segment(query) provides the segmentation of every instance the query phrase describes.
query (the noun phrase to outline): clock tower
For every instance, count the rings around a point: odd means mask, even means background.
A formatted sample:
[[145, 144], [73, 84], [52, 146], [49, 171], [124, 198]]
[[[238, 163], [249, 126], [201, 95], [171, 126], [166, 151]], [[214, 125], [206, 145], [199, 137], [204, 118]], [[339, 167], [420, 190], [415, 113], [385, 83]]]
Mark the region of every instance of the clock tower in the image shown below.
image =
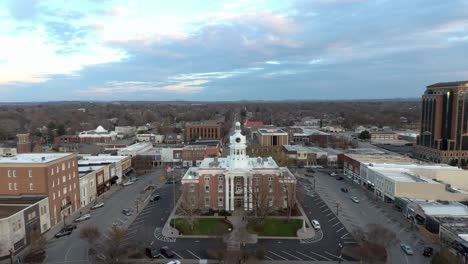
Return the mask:
[[234, 168], [247, 168], [249, 160], [246, 151], [246, 138], [241, 132], [240, 122], [236, 122], [235, 129], [234, 133], [230, 137], [230, 146], [229, 144], [230, 151], [230, 155], [228, 158], [229, 167]]

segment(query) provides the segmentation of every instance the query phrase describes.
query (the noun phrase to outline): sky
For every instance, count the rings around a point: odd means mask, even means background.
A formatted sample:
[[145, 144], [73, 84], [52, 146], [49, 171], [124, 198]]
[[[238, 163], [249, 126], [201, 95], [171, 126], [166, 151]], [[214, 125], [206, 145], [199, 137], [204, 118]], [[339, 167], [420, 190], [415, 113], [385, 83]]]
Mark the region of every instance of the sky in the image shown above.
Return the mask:
[[168, 101], [176, 100], [211, 101], [254, 100], [310, 100], [411, 98], [420, 97], [427, 85], [439, 82], [468, 80], [468, 0], [224, 0], [69, 0], [0, 0], [0, 102], [14, 102], [76, 100], [92, 101], [135, 100]]

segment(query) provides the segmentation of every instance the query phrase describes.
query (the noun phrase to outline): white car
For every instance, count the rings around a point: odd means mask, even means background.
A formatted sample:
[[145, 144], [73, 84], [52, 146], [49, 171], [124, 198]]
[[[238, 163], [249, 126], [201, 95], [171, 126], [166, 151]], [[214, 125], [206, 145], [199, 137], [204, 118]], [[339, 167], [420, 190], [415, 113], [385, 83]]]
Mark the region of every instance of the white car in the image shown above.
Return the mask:
[[97, 209], [103, 207], [104, 207], [104, 203], [103, 202], [99, 202], [101, 203], [98, 203], [92, 206], [91, 209]]
[[321, 229], [321, 227], [318, 221], [314, 219], [314, 220], [311, 221], [311, 223], [314, 229]]
[[180, 264], [182, 263], [178, 260], [174, 260], [167, 262], [167, 264]]
[[128, 182], [121, 184], [124, 186], [126, 186], [134, 184], [134, 182], [132, 181], [128, 181]]
[[75, 218], [75, 222], [81, 222], [87, 220], [91, 218], [91, 215], [89, 214], [85, 214], [81, 216], [76, 219]]
[[352, 197], [350, 198], [353, 202], [358, 203], [359, 203], [359, 199], [356, 197]]

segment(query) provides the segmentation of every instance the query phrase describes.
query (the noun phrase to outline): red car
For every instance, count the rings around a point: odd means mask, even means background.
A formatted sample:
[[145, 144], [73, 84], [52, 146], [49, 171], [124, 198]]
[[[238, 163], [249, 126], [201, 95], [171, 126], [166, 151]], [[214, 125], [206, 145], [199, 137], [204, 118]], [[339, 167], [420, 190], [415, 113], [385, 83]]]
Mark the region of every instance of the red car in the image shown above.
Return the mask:
[[165, 246], [160, 248], [160, 253], [164, 255], [165, 257], [169, 258], [173, 258], [175, 254], [172, 251], [169, 247]]

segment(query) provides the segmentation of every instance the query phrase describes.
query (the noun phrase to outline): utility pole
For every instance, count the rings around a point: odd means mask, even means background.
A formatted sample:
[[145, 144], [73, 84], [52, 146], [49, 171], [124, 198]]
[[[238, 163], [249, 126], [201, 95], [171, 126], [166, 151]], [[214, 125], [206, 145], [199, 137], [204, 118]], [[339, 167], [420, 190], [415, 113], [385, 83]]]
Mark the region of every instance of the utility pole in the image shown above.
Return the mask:
[[340, 215], [339, 214], [339, 203], [337, 200], [336, 205], [336, 216]]

